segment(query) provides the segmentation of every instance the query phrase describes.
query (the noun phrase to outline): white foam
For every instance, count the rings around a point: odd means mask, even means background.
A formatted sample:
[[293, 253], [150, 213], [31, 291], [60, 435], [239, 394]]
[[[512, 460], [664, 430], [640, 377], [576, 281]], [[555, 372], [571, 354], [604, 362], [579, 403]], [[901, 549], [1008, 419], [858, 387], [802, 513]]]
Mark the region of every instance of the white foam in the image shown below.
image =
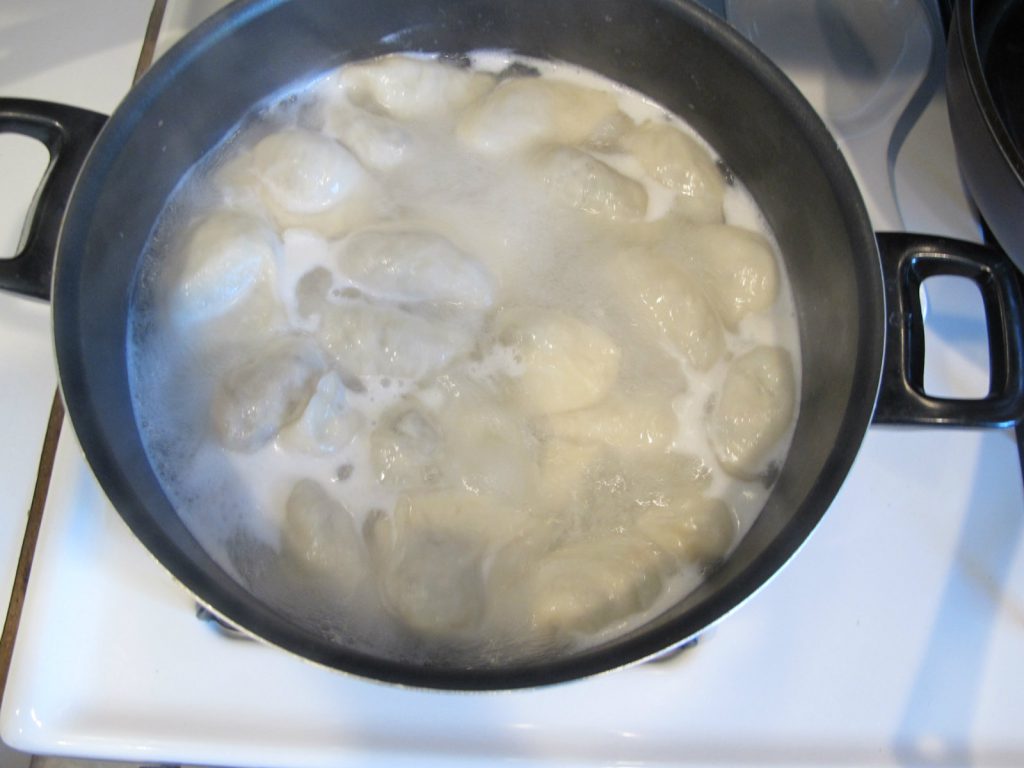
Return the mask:
[[[265, 293], [273, 299], [270, 306], [252, 302], [237, 316], [238, 324], [211, 327], [207, 338], [181, 336], [162, 319], [162, 295], [181, 236], [173, 233], [199, 209], [218, 199], [252, 208], [253, 197], [221, 195], [207, 187], [226, 157], [214, 155], [172, 202], [156, 235], [128, 342], [132, 390], [147, 451], [171, 499], [203, 545], [245, 581], [258, 581], [266, 564], [250, 553], [279, 549], [285, 499], [298, 479], [313, 478], [347, 509], [360, 527], [378, 510], [392, 511], [399, 492], [382, 485], [371, 460], [369, 433], [385, 413], [414, 397], [432, 411], [442, 411], [449, 393], [439, 383], [363, 375], [347, 392], [347, 403], [368, 425], [352, 442], [328, 457], [294, 452], [274, 441], [249, 454], [224, 451], [207, 435], [205, 401], [240, 353], [266, 335], [288, 332], [316, 334], [322, 321], [319, 311], [298, 305], [298, 286], [316, 269], [330, 274], [326, 295], [314, 301], [331, 301], [350, 284], [335, 270], [331, 240], [312, 226], [282, 230], [283, 249]], [[450, 121], [407, 123], [416, 138], [396, 169], [379, 171], [375, 180], [391, 195], [385, 222], [425, 228], [448, 237], [463, 251], [477, 258], [494, 278], [494, 308], [516, 304], [563, 308], [610, 334], [623, 347], [624, 387], [656, 386], [670, 393], [678, 422], [673, 449], [702, 458], [713, 469], [710, 492], [730, 504], [746, 532], [760, 510], [769, 491], [762, 482], [738, 482], [717, 467], [703, 426], [709, 402], [720, 388], [729, 359], [759, 344], [787, 347], [800, 370], [793, 299], [776, 251], [782, 286], [772, 310], [744, 318], [737, 333], [726, 333], [727, 356], [704, 373], [645, 337], [614, 298], [617, 287], [601, 274], [601, 264], [614, 258], [622, 240], [572, 211], [559, 211], [543, 198], [526, 170], [505, 158], [478, 157], [454, 140]], [[227, 159], [235, 158], [271, 130], [300, 124], [319, 109], [353, 109], [336, 77], [329, 75], [280, 107], [268, 106], [224, 146]], [[416, 309], [425, 324], [437, 316], [482, 330], [475, 347], [457, 361], [460, 375], [484, 390], [523, 371], [511, 348], [488, 343], [486, 315], [450, 307]], [[642, 96], [577, 67], [529, 60], [503, 52], [480, 52], [471, 58], [482, 71], [500, 72], [514, 62], [524, 62], [551, 77], [593, 88], [611, 88], [619, 94], [621, 109], [635, 121], [666, 119], [664, 109]], [[416, 643], [390, 621], [368, 588], [356, 598], [361, 611], [377, 612], [361, 637], [368, 647], [384, 639], [405, 654], [418, 653]], [[648, 193], [647, 220], [658, 220], [670, 207], [672, 195], [628, 156], [612, 152], [600, 155], [611, 167], [643, 184]], [[671, 577], [672, 585], [648, 610], [611, 625], [596, 638], [643, 623], [699, 583], [699, 567], [688, 567]], [[727, 223], [760, 232], [774, 242], [754, 202], [738, 183], [726, 188], [724, 212]], [[323, 624], [325, 634], [339, 633], [342, 622], [321, 604], [298, 602], [288, 608]], [[781, 459], [788, 439], [776, 449]], [[694, 132], [676, 119], [681, 131]]]

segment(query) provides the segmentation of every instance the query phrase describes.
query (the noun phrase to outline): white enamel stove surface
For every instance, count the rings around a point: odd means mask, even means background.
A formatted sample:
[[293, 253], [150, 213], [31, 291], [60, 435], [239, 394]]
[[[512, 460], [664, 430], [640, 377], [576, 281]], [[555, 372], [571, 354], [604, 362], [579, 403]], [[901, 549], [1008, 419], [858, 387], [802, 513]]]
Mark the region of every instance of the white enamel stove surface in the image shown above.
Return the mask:
[[[816, 533], [783, 571], [686, 654], [659, 664], [640, 666], [554, 689], [495, 695], [438, 694], [386, 687], [326, 671], [263, 645], [227, 640], [194, 618], [191, 600], [134, 539], [96, 486], [68, 429], [61, 444], [0, 723], [5, 742], [31, 752], [145, 760], [267, 766], [488, 765], [510, 759], [527, 765], [768, 765], [1024, 764], [1024, 547], [1024, 501], [1018, 457], [1011, 433], [872, 427], [846, 483]], [[899, 208], [885, 187], [866, 193], [876, 225], [974, 236], [976, 230], [957, 180], [943, 104], [939, 95], [914, 122], [892, 172]], [[887, 183], [888, 171], [870, 153], [886, 151], [888, 137], [868, 138], [907, 106], [901, 94], [879, 97], [870, 125], [835, 119], [834, 74], [810, 66], [784, 37], [799, 26], [773, 28], [751, 1], [725, 3], [733, 22], [778, 58], [830, 121], [863, 184]], [[983, 342], [955, 305], [937, 317], [928, 348], [939, 353], [931, 381], [949, 391], [982, 379]], [[889, 33], [898, 55], [866, 49], [876, 71], [890, 72], [902, 88], [915, 89], [927, 70], [929, 39], [920, 35], [924, 14], [889, 1], [890, 25], [904, 24], [905, 34]], [[804, 17], [795, 39], [814, 48], [814, 23]], [[823, 5], [796, 1], [783, 4], [795, 13]], [[846, 31], [877, 39], [875, 32], [852, 25]], [[178, 3], [180, 18], [194, 19], [192, 8]]]
[[[0, 95], [56, 101], [105, 113], [112, 112], [130, 85], [151, 0], [91, 0], [87, 3], [68, 3], [64, 0], [4, 0], [0, 5]], [[5, 607], [9, 598], [51, 402], [56, 386], [48, 305], [0, 292], [0, 490], [0, 600]], [[25, 210], [31, 197], [31, 172], [41, 174], [46, 162], [45, 148], [27, 139], [5, 135], [0, 146], [0, 257], [11, 257], [18, 246]]]

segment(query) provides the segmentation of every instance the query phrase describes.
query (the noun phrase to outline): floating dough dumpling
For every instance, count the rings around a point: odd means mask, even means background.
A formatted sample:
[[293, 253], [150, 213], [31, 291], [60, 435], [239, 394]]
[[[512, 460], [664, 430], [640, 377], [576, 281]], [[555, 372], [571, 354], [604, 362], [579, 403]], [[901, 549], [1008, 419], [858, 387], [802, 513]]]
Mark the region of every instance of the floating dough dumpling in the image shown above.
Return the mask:
[[723, 218], [723, 201], [725, 181], [714, 160], [697, 140], [666, 123], [648, 121], [626, 134], [622, 140], [623, 145], [652, 177], [676, 194], [675, 209], [687, 219], [700, 223], [720, 222]]
[[484, 494], [505, 499], [516, 499], [532, 493], [537, 484], [537, 466], [538, 444], [526, 418], [521, 414], [494, 401], [465, 398], [450, 400], [438, 415], [446, 440], [443, 460], [454, 481], [461, 487], [478, 494]]
[[444, 114], [460, 109], [493, 88], [494, 77], [437, 60], [391, 55], [367, 62], [348, 64], [340, 73], [340, 80], [353, 101], [370, 108], [375, 108], [401, 119], [416, 119]]
[[539, 560], [532, 584], [532, 617], [534, 626], [542, 632], [557, 633], [595, 632], [649, 606], [662, 590], [663, 584], [657, 548], [644, 537], [628, 533], [614, 533], [567, 545], [557, 549]]
[[641, 183], [626, 176], [592, 155], [582, 150], [570, 147], [553, 147], [540, 152], [534, 160], [534, 167], [556, 201], [586, 213], [614, 220], [636, 221], [645, 217], [647, 209], [647, 192]]
[[563, 312], [536, 307], [517, 307], [501, 311], [496, 318], [494, 335], [498, 343], [511, 349], [521, 372], [510, 381], [517, 401], [524, 410], [533, 414], [554, 413], [588, 407], [603, 399], [618, 377], [621, 355], [619, 345], [604, 331]]
[[350, 592], [365, 576], [366, 566], [364, 548], [353, 518], [347, 509], [327, 493], [319, 483], [309, 478], [296, 482], [286, 501], [282, 540], [285, 554], [305, 567], [328, 575], [332, 582], [344, 592]]
[[[383, 209], [379, 191], [356, 157], [340, 143], [323, 134], [298, 128], [293, 128], [270, 134], [259, 141], [250, 151], [236, 156], [219, 172], [229, 190], [255, 187], [259, 193], [259, 199], [281, 229], [296, 227], [311, 229], [328, 236], [335, 236], [370, 219]], [[249, 207], [254, 203], [244, 200], [244, 191], [227, 196], [237, 197]]]
[[401, 405], [383, 414], [370, 436], [370, 447], [371, 457], [376, 475], [382, 484], [387, 488], [412, 490], [437, 486], [444, 478], [444, 436], [434, 415], [417, 402], [406, 405]]
[[346, 105], [329, 112], [325, 119], [325, 132], [339, 141], [354, 154], [365, 167], [381, 171], [390, 171], [406, 161], [415, 150], [416, 136], [401, 123], [387, 116], [371, 113], [357, 107]]
[[270, 200], [279, 208], [293, 214], [313, 214], [322, 212], [337, 204], [353, 193], [365, 176], [364, 170], [347, 149], [337, 142], [318, 133], [297, 129], [291, 129], [267, 136], [254, 147], [252, 160], [256, 171]]
[[544, 442], [540, 455], [540, 477], [539, 486], [540, 496], [546, 505], [559, 512], [578, 500], [586, 490], [592, 471], [605, 457], [606, 449], [603, 443], [588, 440], [580, 441], [559, 437], [551, 437]]
[[353, 441], [364, 425], [365, 419], [362, 414], [351, 407], [342, 378], [337, 371], [330, 371], [320, 378], [312, 395], [299, 419], [284, 429], [281, 435], [282, 444], [289, 449], [313, 455], [326, 455], [336, 452]]
[[729, 473], [743, 478], [754, 478], [763, 472], [775, 449], [791, 425], [796, 404], [793, 366], [788, 352], [778, 347], [758, 347], [732, 361], [721, 390], [708, 419], [708, 435], [718, 460]]
[[634, 249], [613, 262], [607, 277], [625, 291], [627, 303], [633, 306], [637, 319], [656, 331], [672, 351], [683, 356], [698, 370], [707, 370], [720, 358], [724, 350], [724, 336], [721, 324], [704, 293], [702, 283], [677, 260]]
[[352, 376], [385, 376], [408, 380], [417, 380], [444, 367], [450, 360], [465, 353], [471, 348], [476, 330], [474, 318], [445, 318], [417, 312], [391, 304], [378, 304], [357, 300], [323, 306], [318, 337], [342, 371]]
[[597, 441], [626, 454], [636, 451], [664, 452], [671, 448], [677, 427], [675, 412], [667, 398], [645, 393], [626, 394], [614, 391], [603, 401], [595, 406], [551, 415], [544, 420], [543, 429], [548, 435], [578, 441]]
[[316, 389], [317, 382], [325, 368], [323, 358], [315, 343], [307, 338], [289, 335], [275, 340], [256, 350], [239, 365], [229, 370], [222, 379], [211, 403], [211, 424], [222, 445], [231, 450], [249, 452], [257, 450], [275, 437], [281, 429], [299, 418]]
[[480, 623], [485, 607], [485, 593], [482, 569], [483, 549], [478, 542], [457, 531], [440, 529], [434, 530], [425, 525], [408, 524], [402, 525], [380, 516], [368, 527], [368, 540], [381, 601], [386, 609], [412, 629], [432, 635], [449, 635], [472, 629]]
[[457, 132], [460, 138], [477, 150], [494, 153], [517, 151], [539, 143], [580, 144], [620, 115], [616, 98], [612, 94], [552, 79], [531, 77], [511, 77], [502, 81], [484, 98], [469, 108], [459, 121]]
[[651, 505], [637, 517], [636, 523], [638, 532], [647, 538], [674, 563], [687, 562], [702, 564], [712, 563], [724, 557], [730, 549], [738, 531], [739, 525], [736, 516], [722, 501], [696, 495], [673, 504], [661, 506]]
[[191, 231], [180, 257], [180, 273], [170, 303], [176, 321], [184, 323], [204, 320], [224, 315], [252, 294], [256, 286], [272, 275], [281, 249], [280, 239], [274, 229], [261, 219], [245, 214], [222, 210], [203, 220]]
[[336, 245], [335, 257], [340, 273], [362, 291], [377, 297], [402, 302], [422, 301], [452, 303], [474, 308], [488, 308], [492, 301], [492, 288], [490, 275], [482, 263], [462, 251], [442, 235], [425, 231], [370, 230], [354, 233]]
[[432, 634], [452, 635], [475, 627], [483, 617], [485, 605], [484, 561], [491, 550], [521, 531], [524, 515], [487, 497], [460, 491], [443, 491], [405, 496], [399, 499], [391, 516], [372, 520], [367, 534], [383, 602], [395, 615], [412, 628]]
[[712, 301], [719, 316], [728, 327], [735, 329], [746, 314], [766, 311], [773, 305], [778, 294], [779, 277], [776, 262], [770, 245], [764, 237], [752, 231], [728, 225], [711, 225], [695, 228], [687, 233], [683, 249], [693, 261], [695, 267], [704, 277]]

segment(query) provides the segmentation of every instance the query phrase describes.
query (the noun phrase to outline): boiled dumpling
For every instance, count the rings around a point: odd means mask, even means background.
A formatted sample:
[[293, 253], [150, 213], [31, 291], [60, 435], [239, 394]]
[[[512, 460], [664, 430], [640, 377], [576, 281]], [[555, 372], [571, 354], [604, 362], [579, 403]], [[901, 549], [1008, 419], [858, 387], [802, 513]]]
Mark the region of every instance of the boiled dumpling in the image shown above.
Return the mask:
[[657, 548], [644, 537], [628, 533], [612, 533], [560, 547], [538, 561], [532, 584], [532, 620], [534, 627], [543, 632], [556, 633], [592, 632], [597, 631], [648, 607], [661, 592], [663, 585]]
[[352, 442], [365, 423], [364, 417], [350, 405], [341, 376], [335, 371], [331, 371], [320, 378], [312, 395], [299, 419], [282, 431], [281, 436], [282, 444], [287, 448], [314, 455], [324, 455], [334, 453]]
[[620, 347], [607, 333], [570, 315], [554, 310], [535, 307], [518, 307], [501, 311], [496, 318], [494, 335], [498, 343], [510, 348], [521, 373], [510, 381], [517, 401], [527, 412], [536, 414], [553, 413], [588, 407], [603, 399], [618, 377], [621, 355]]
[[534, 166], [555, 200], [583, 212], [616, 220], [638, 220], [645, 217], [647, 209], [647, 192], [641, 183], [626, 176], [592, 155], [582, 150], [570, 147], [555, 147], [540, 152], [534, 159]]
[[718, 460], [729, 473], [744, 478], [753, 478], [764, 471], [773, 451], [790, 426], [796, 404], [793, 366], [788, 352], [778, 347], [758, 347], [734, 360], [730, 365], [719, 395], [708, 418], [708, 435]]
[[628, 453], [639, 450], [657, 452], [668, 451], [671, 447], [677, 427], [675, 414], [667, 398], [645, 393], [629, 394], [615, 392], [597, 406], [550, 415], [545, 419], [543, 428], [549, 435], [578, 441], [589, 440], [600, 442], [617, 450]]
[[460, 534], [486, 548], [494, 548], [502, 546], [513, 538], [526, 532], [529, 517], [526, 511], [493, 496], [462, 489], [444, 489], [405, 495], [396, 503], [394, 515], [401, 533], [415, 526], [434, 531], [447, 531]]
[[243, 213], [220, 211], [203, 220], [192, 230], [181, 255], [180, 273], [171, 302], [172, 312], [178, 322], [192, 322], [220, 316], [237, 306], [254, 292], [255, 288], [273, 273], [281, 248], [280, 240], [273, 228], [260, 219]]
[[633, 306], [636, 318], [657, 332], [672, 351], [683, 356], [698, 370], [707, 370], [720, 358], [724, 350], [724, 336], [722, 327], [710, 303], [704, 295], [700, 281], [673, 259], [640, 251], [632, 251], [615, 261], [609, 277], [626, 292], [626, 301]]
[[588, 440], [579, 441], [553, 436], [544, 442], [540, 455], [540, 480], [538, 486], [539, 495], [545, 505], [559, 512], [563, 511], [566, 507], [580, 499], [587, 489], [592, 472], [605, 458], [606, 449], [603, 443]]
[[490, 275], [484, 265], [459, 249], [450, 241], [441, 235], [425, 231], [370, 230], [354, 233], [336, 245], [335, 258], [341, 273], [363, 292], [394, 301], [405, 302], [427, 301], [452, 303], [474, 308], [490, 307], [493, 292]]
[[440, 369], [454, 358], [467, 352], [472, 346], [476, 328], [472, 317], [451, 318], [416, 312], [391, 304], [375, 304], [359, 300], [323, 306], [318, 336], [344, 373], [354, 376], [384, 376], [415, 380]]
[[699, 497], [709, 484], [710, 474], [707, 466], [695, 456], [674, 452], [620, 454], [607, 450], [599, 453], [585, 468], [582, 483], [577, 489], [572, 500], [575, 504], [571, 511], [579, 514], [580, 525], [591, 531], [615, 531], [644, 511], [653, 508], [679, 508]]
[[468, 109], [458, 123], [457, 134], [469, 145], [481, 151], [499, 153], [520, 150], [539, 143], [581, 144], [592, 135], [601, 133], [601, 128], [620, 115], [616, 99], [610, 94], [556, 80], [530, 77], [512, 77], [502, 81], [484, 98]]
[[342, 201], [356, 190], [365, 177], [365, 171], [347, 149], [337, 142], [318, 133], [297, 129], [291, 129], [268, 135], [256, 144], [252, 151], [252, 162], [268, 197], [276, 207], [291, 214], [302, 215], [320, 213]]
[[215, 394], [211, 404], [211, 423], [222, 444], [232, 450], [247, 452], [255, 451], [273, 439], [281, 429], [299, 418], [316, 389], [317, 382], [325, 368], [323, 357], [314, 342], [302, 337], [286, 336], [260, 348], [241, 364], [228, 371]]
[[666, 123], [648, 121], [625, 135], [622, 140], [624, 146], [653, 178], [677, 194], [675, 209], [690, 221], [702, 223], [722, 221], [725, 181], [711, 156], [695, 139]]
[[727, 225], [710, 225], [687, 229], [680, 239], [680, 249], [690, 258], [695, 270], [702, 275], [709, 291], [709, 296], [719, 316], [728, 327], [735, 329], [744, 316], [750, 313], [765, 311], [771, 307], [778, 295], [778, 269], [769, 243], [760, 235], [751, 231]]
[[647, 538], [672, 560], [678, 562], [712, 563], [724, 557], [732, 545], [738, 530], [738, 521], [735, 515], [722, 501], [696, 495], [665, 505], [650, 504], [636, 519], [637, 531]]
[[355, 107], [347, 107], [329, 112], [325, 121], [325, 132], [339, 141], [354, 154], [365, 167], [380, 171], [390, 171], [406, 161], [414, 152], [416, 145], [415, 135], [400, 122], [384, 115], [375, 114]]
[[619, 466], [629, 480], [625, 491], [631, 503], [636, 503], [642, 507], [655, 506], [669, 506], [687, 501], [709, 487], [711, 480], [711, 469], [703, 459], [688, 453], [670, 451], [653, 455], [630, 454], [620, 457]]
[[527, 421], [513, 410], [485, 398], [465, 398], [451, 401], [438, 415], [446, 439], [444, 461], [453, 481], [461, 487], [474, 493], [507, 499], [516, 499], [531, 492], [537, 486], [537, 463], [538, 443]]
[[383, 415], [370, 436], [371, 459], [377, 476], [382, 484], [393, 489], [413, 489], [438, 485], [443, 478], [442, 467], [445, 463], [443, 454], [444, 438], [441, 428], [433, 415], [419, 404], [412, 403], [398, 407]]
[[448, 113], [459, 109], [486, 93], [494, 84], [494, 77], [435, 60], [395, 55], [390, 55], [367, 62], [350, 64], [340, 71], [340, 81], [354, 101], [370, 108], [375, 108], [401, 119], [414, 119]]
[[485, 592], [482, 566], [484, 551], [478, 542], [457, 531], [433, 530], [424, 525], [397, 525], [387, 518], [380, 518], [368, 529], [370, 550], [373, 556], [378, 587], [383, 606], [412, 629], [430, 635], [448, 635], [472, 629], [479, 624], [485, 610]]
[[295, 484], [286, 501], [282, 540], [285, 553], [305, 567], [328, 575], [332, 583], [351, 590], [365, 576], [365, 556], [361, 539], [352, 516], [342, 504], [329, 496], [319, 483], [310, 479], [302, 479]]
[[237, 204], [251, 210], [256, 202], [246, 198], [246, 189], [255, 188], [261, 201], [280, 228], [308, 228], [332, 237], [363, 223], [384, 210], [379, 191], [359, 161], [342, 144], [323, 134], [293, 127], [262, 138], [248, 153], [243, 153], [224, 166], [220, 173], [227, 190], [242, 190], [228, 194], [229, 199], [238, 197]]
[[414, 629], [432, 634], [449, 635], [472, 629], [482, 620], [486, 605], [484, 562], [489, 552], [502, 541], [510, 538], [523, 528], [523, 514], [487, 498], [462, 491], [442, 491], [401, 497], [391, 517], [381, 517], [371, 522], [368, 537], [383, 602], [401, 620]]

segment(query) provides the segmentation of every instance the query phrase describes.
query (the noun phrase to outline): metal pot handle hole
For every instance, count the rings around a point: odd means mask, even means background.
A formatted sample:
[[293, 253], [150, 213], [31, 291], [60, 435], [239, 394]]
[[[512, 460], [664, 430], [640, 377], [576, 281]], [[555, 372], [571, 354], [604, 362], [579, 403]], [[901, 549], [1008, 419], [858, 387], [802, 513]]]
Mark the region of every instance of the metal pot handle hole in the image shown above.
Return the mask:
[[[906, 233], [878, 233], [878, 240], [886, 297], [887, 314], [886, 343], [881, 385], [873, 419], [874, 423], [979, 427], [1009, 427], [1015, 425], [1024, 413], [1024, 329], [1022, 325], [1022, 296], [1018, 272], [1008, 258], [985, 246], [955, 239]], [[989, 348], [989, 394], [982, 399], [960, 399], [929, 396], [924, 390], [925, 346], [923, 314], [920, 298], [920, 288], [925, 279], [939, 275], [956, 276], [971, 280], [979, 288], [984, 306]]]

